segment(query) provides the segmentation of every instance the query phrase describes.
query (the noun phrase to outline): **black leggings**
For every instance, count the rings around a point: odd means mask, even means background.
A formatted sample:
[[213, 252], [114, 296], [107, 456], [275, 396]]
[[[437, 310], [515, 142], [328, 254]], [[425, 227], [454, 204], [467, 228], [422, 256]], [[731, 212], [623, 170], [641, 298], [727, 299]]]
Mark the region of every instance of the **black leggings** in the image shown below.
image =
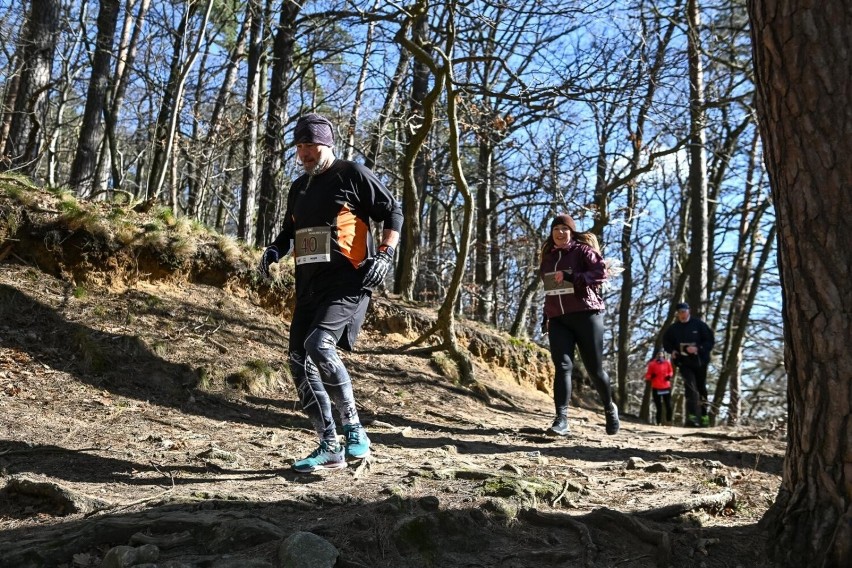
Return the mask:
[[575, 347], [578, 347], [584, 365], [592, 380], [594, 386], [598, 392], [605, 409], [609, 409], [612, 402], [612, 392], [609, 377], [603, 367], [603, 342], [604, 330], [602, 313], [589, 311], [565, 314], [548, 320], [548, 335], [552, 360], [556, 369], [554, 381], [554, 400], [557, 414], [565, 414], [570, 401], [572, 386], [571, 375], [574, 365]]
[[[671, 422], [673, 419], [672, 410], [671, 389], [665, 389], [661, 390], [657, 389], [652, 389], [654, 403], [656, 411], [656, 424], [659, 425], [665, 422]], [[662, 413], [663, 407], [665, 407], [665, 418]]]
[[681, 375], [684, 381], [686, 400], [687, 420], [690, 420], [690, 416], [700, 419], [700, 417], [708, 415], [708, 395], [706, 383], [707, 371], [707, 365], [701, 364], [696, 366], [684, 363], [678, 366]]
[[336, 350], [337, 338], [331, 332], [315, 326], [308, 334], [301, 346], [297, 343], [293, 344], [291, 335], [290, 355], [290, 367], [303, 409], [309, 417], [320, 439], [332, 443], [336, 443], [336, 429], [332, 409], [332, 401], [340, 413], [344, 424], [359, 422], [350, 376]]

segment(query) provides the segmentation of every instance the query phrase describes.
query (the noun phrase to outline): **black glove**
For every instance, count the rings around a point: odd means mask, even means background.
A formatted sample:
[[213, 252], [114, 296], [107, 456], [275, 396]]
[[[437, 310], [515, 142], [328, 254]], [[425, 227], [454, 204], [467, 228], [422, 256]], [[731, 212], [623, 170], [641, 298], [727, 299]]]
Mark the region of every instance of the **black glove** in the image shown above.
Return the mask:
[[272, 263], [277, 263], [280, 257], [278, 248], [273, 245], [272, 246], [266, 247], [263, 252], [259, 263], [258, 270], [263, 277], [269, 278], [270, 274], [269, 270]]
[[381, 248], [374, 258], [372, 263], [365, 276], [362, 284], [364, 288], [372, 290], [376, 288], [383, 282], [393, 263], [393, 247], [386, 246]]

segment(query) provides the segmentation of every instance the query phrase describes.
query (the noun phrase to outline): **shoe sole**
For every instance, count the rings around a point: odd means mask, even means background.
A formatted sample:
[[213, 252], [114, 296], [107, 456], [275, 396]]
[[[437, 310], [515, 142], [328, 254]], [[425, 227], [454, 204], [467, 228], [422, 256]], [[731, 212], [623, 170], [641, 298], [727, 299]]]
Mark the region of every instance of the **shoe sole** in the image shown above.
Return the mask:
[[550, 428], [545, 431], [545, 435], [556, 438], [557, 437], [563, 437], [567, 436], [570, 432], [569, 429], [561, 432]]
[[309, 469], [298, 468], [294, 467], [292, 468], [294, 472], [301, 473], [310, 473], [319, 470], [330, 470], [346, 468], [347, 466], [346, 461], [342, 462], [337, 462], [319, 465], [313, 467]]

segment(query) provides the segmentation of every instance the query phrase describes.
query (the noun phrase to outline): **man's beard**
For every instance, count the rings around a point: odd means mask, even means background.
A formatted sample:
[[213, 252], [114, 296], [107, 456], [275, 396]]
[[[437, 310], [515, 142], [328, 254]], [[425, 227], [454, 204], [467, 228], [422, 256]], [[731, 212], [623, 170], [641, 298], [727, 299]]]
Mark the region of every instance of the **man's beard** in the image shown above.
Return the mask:
[[310, 176], [314, 176], [319, 174], [323, 172], [330, 167], [334, 160], [333, 155], [328, 157], [322, 156], [320, 158], [314, 166], [310, 168], [306, 167], [305, 172]]

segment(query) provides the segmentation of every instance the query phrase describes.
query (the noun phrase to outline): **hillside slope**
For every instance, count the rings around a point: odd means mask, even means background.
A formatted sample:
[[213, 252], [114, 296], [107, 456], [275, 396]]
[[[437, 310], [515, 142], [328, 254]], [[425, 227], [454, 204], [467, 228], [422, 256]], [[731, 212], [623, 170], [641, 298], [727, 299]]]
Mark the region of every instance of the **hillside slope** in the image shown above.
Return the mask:
[[265, 567], [286, 565], [283, 541], [300, 530], [323, 537], [340, 556], [337, 565], [350, 567], [763, 566], [763, 545], [757, 523], [777, 492], [783, 449], [782, 433], [744, 430], [660, 428], [625, 420], [618, 436], [604, 436], [603, 415], [594, 409], [572, 408], [570, 437], [556, 441], [542, 435], [553, 407], [547, 389], [546, 353], [473, 327], [464, 328], [483, 388], [476, 394], [453, 383], [440, 359], [398, 351], [430, 322], [430, 311], [384, 298], [377, 299], [357, 351], [347, 356], [361, 412], [374, 442], [373, 456], [342, 470], [307, 476], [293, 473], [288, 465], [313, 449], [314, 439], [286, 373], [287, 280], [272, 288], [251, 279], [248, 259], [232, 262], [227, 270], [200, 270], [214, 256], [198, 245], [184, 260], [161, 267], [130, 245], [108, 247], [110, 230], [96, 239], [88, 229], [71, 227], [59, 208], [43, 195], [23, 213], [19, 202], [0, 203], [0, 366], [0, 566], [128, 566], [113, 559], [124, 545], [152, 555], [148, 565], [167, 567]]

